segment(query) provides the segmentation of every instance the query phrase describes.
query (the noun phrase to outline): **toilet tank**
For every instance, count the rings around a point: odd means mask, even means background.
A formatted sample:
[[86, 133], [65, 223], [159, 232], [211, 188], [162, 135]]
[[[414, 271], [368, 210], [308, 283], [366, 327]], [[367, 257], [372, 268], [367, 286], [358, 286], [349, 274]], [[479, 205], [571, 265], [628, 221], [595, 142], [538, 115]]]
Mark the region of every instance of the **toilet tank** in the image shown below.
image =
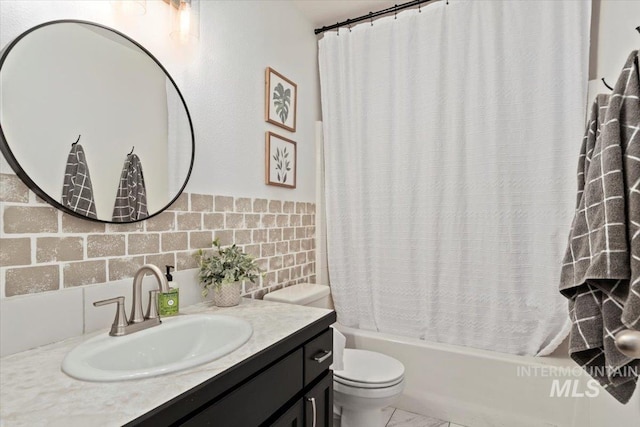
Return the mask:
[[300, 305], [324, 308], [333, 309], [333, 304], [331, 299], [329, 286], [309, 283], [302, 283], [283, 288], [266, 294], [263, 298], [265, 300]]

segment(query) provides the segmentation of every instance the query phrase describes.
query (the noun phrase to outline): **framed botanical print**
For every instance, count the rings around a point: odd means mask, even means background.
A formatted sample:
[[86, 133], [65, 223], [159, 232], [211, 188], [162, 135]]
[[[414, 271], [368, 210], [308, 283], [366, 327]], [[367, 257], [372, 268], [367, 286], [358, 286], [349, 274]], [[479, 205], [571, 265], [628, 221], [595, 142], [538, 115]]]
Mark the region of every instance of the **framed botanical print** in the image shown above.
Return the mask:
[[278, 135], [267, 131], [265, 145], [265, 184], [270, 185], [292, 188], [296, 188], [297, 149], [296, 142]]
[[292, 132], [296, 131], [297, 90], [297, 85], [273, 69], [269, 67], [266, 70], [266, 76], [265, 85], [266, 89], [265, 98], [265, 120], [268, 122]]

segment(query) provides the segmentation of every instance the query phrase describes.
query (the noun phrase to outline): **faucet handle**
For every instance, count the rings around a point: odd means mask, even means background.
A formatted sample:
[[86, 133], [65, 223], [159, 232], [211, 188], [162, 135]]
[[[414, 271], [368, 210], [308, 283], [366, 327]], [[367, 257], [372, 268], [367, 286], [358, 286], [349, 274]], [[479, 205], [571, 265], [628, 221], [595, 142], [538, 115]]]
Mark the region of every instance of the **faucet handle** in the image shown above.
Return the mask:
[[152, 319], [159, 318], [158, 309], [158, 298], [159, 290], [150, 290], [149, 293], [149, 302], [145, 319]]
[[123, 296], [107, 299], [94, 302], [93, 305], [97, 307], [99, 306], [103, 306], [108, 304], [117, 303], [117, 308], [115, 317], [109, 335], [114, 336], [118, 336], [125, 335], [125, 328], [128, 324], [127, 318], [125, 313], [124, 306], [125, 297]]

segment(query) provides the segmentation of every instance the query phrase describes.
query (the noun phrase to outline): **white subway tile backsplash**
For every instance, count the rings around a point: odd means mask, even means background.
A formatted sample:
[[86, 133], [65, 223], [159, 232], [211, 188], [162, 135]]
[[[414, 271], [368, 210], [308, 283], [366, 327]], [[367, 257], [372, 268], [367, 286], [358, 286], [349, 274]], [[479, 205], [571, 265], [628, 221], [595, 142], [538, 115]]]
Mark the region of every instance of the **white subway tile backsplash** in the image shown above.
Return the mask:
[[83, 295], [83, 288], [73, 288], [50, 292], [46, 292], [13, 297], [0, 300], [0, 357], [51, 343], [82, 334], [83, 330], [83, 311], [82, 307]]

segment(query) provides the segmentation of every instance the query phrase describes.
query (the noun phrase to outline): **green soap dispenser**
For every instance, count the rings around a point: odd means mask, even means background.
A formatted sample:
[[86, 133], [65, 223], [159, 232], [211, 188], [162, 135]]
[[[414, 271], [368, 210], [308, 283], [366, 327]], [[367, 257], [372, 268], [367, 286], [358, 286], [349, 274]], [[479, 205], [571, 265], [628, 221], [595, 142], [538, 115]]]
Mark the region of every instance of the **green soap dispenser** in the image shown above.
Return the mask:
[[161, 317], [172, 316], [179, 314], [179, 289], [171, 286], [175, 284], [171, 271], [175, 266], [166, 265], [166, 274], [165, 274], [169, 287], [169, 292], [161, 293], [158, 294], [158, 312]]

